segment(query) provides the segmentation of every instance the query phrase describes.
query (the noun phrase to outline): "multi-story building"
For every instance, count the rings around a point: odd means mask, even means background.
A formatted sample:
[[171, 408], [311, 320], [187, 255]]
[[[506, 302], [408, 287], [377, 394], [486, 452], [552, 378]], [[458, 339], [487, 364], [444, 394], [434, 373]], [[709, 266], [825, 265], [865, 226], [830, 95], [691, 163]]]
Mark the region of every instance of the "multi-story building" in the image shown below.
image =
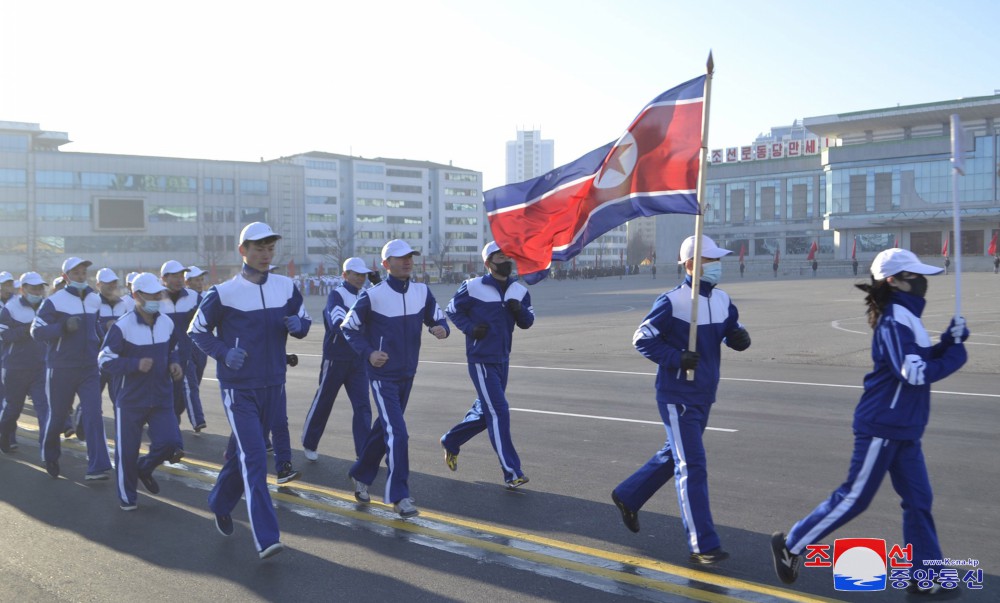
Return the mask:
[[[802, 265], [814, 241], [818, 243], [820, 263], [848, 264], [853, 252], [864, 266], [881, 250], [896, 245], [912, 250], [928, 262], [943, 264], [943, 250], [954, 256], [959, 246], [968, 269], [992, 268], [986, 249], [1000, 227], [1000, 95], [989, 96], [807, 118], [789, 128], [776, 128], [750, 145], [713, 151], [707, 178], [704, 232], [734, 251], [745, 249], [748, 262], [770, 264], [777, 250], [784, 265]], [[952, 175], [950, 115], [960, 116], [964, 134], [964, 176], [958, 176], [958, 193], [962, 223], [961, 245], [957, 245], [952, 230]], [[673, 216], [659, 216], [657, 244], [662, 258], [668, 257], [690, 231], [690, 221]]]
[[554, 169], [554, 141], [550, 139], [542, 139], [541, 130], [517, 130], [517, 140], [506, 142], [506, 183], [509, 184], [523, 181], [540, 176]]
[[121, 275], [130, 270], [157, 271], [164, 260], [175, 259], [186, 265], [196, 264], [215, 269], [220, 279], [239, 267], [237, 235], [244, 224], [258, 220], [267, 221], [284, 236], [276, 262], [283, 264], [304, 256], [303, 197], [303, 168], [278, 164], [65, 152], [59, 148], [70, 141], [66, 133], [41, 130], [38, 124], [0, 121], [0, 222], [4, 223], [0, 243], [0, 267], [16, 274], [30, 269], [49, 275], [58, 273], [64, 257], [77, 256], [114, 269]]
[[280, 159], [276, 162], [302, 166], [305, 171], [305, 204], [306, 256], [303, 267], [310, 272], [336, 270], [345, 257], [361, 256], [369, 263], [380, 263], [381, 248], [388, 239], [403, 238], [423, 254], [418, 261], [418, 270], [436, 276], [449, 272], [475, 272], [481, 264], [478, 254], [485, 244], [488, 228], [482, 202], [482, 177], [479, 172], [433, 162], [386, 158], [371, 159], [320, 152], [311, 152]]

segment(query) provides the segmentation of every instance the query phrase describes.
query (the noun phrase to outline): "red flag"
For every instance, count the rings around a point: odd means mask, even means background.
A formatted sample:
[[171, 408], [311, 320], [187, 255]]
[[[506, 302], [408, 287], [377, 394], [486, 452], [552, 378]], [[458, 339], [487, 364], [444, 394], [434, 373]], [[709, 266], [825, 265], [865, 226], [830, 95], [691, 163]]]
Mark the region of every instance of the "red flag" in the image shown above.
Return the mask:
[[809, 250], [808, 255], [806, 259], [811, 261], [815, 259], [815, 255], [818, 250], [818, 243], [814, 240]]
[[992, 238], [988, 248], [987, 254], [992, 256], [997, 254], [997, 248], [998, 234], [999, 233], [995, 232]]
[[741, 243], [741, 247], [739, 255], [739, 262], [743, 264], [745, 253], [745, 244]]
[[898, 235], [895, 239], [893, 247], [895, 248], [899, 248], [899, 239]]
[[322, 277], [324, 274], [324, 266], [322, 262], [317, 266], [317, 277]]
[[856, 260], [856, 253], [857, 241], [856, 236], [853, 241], [851, 258]]
[[776, 248], [774, 259], [774, 264], [778, 264], [780, 259], [780, 248]]
[[374, 259], [373, 258], [372, 271], [374, 272], [378, 272], [378, 265], [376, 260]]
[[215, 260], [213, 259], [210, 263], [209, 277], [211, 285], [218, 282], [217, 273], [217, 269]]
[[295, 266], [294, 259], [290, 259], [287, 266], [287, 276], [290, 278], [294, 278], [296, 273], [295, 271], [296, 267]]
[[579, 254], [583, 247], [607, 231], [636, 217], [667, 213], [698, 214], [697, 188], [700, 164], [705, 76], [700, 76], [659, 95], [642, 110], [620, 138], [540, 177], [486, 191], [484, 197], [491, 230], [499, 246], [513, 256], [526, 283], [532, 284], [544, 278], [552, 261], [565, 261]]
[[947, 237], [946, 236], [941, 253], [943, 257], [948, 257], [949, 238]]

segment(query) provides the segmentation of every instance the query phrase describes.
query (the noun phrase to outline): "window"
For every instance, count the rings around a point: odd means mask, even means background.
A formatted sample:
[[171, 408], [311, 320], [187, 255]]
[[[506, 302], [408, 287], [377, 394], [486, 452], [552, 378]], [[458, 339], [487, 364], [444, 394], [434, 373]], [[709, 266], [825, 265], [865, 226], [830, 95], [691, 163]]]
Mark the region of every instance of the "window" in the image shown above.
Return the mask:
[[422, 224], [422, 221], [420, 217], [402, 216], [388, 216], [387, 222], [391, 224]]
[[386, 174], [385, 173], [385, 168], [383, 165], [371, 164], [364, 164], [356, 163], [354, 167], [356, 173], [362, 173], [382, 175]]
[[226, 222], [231, 223], [235, 222], [235, 209], [231, 208], [213, 207], [207, 207], [204, 211], [204, 218], [205, 222]]
[[337, 214], [326, 214], [306, 213], [306, 222], [337, 222]]
[[0, 187], [6, 187], [21, 188], [26, 187], [27, 181], [25, 170], [16, 169], [0, 168]]
[[418, 170], [410, 170], [394, 168], [388, 168], [386, 171], [386, 175], [390, 177], [411, 178], [423, 178], [423, 173]]
[[393, 208], [422, 209], [424, 204], [420, 201], [416, 201], [394, 200], [391, 199], [386, 201], [386, 207]]
[[240, 193], [248, 195], [268, 195], [268, 180], [249, 179], [240, 179]]
[[304, 164], [306, 168], [323, 170], [336, 171], [338, 168], [338, 164], [333, 161], [324, 161], [307, 159]]
[[367, 215], [356, 215], [356, 221], [360, 223], [385, 223], [385, 216]]
[[480, 208], [478, 204], [472, 203], [449, 203], [445, 202], [445, 210], [456, 211], [479, 211]]
[[43, 188], [58, 188], [71, 189], [75, 187], [76, 179], [74, 172], [68, 171], [53, 171], [39, 170], [35, 172], [35, 178], [36, 186]]
[[27, 203], [0, 203], [0, 221], [22, 221], [27, 220]]
[[25, 135], [7, 134], [0, 134], [0, 151], [27, 152], [29, 148], [29, 137]]
[[43, 203], [36, 204], [36, 218], [41, 221], [90, 221], [90, 206], [79, 204]]
[[306, 178], [305, 181], [306, 186], [315, 187], [332, 188], [336, 188], [338, 185], [338, 181], [335, 179], [328, 179]]
[[357, 181], [357, 189], [362, 190], [384, 190], [384, 183], [380, 182], [366, 181]]
[[445, 172], [445, 180], [452, 181], [478, 182], [478, 175], [473, 173], [459, 173]]
[[[86, 257], [86, 254], [96, 254], [108, 252], [175, 252], [179, 249], [196, 250], [198, 246], [198, 236], [166, 236], [124, 235], [117, 234], [104, 236], [65, 236], [65, 253]], [[229, 249], [235, 249], [234, 237], [228, 237], [233, 244]]]
[[473, 232], [467, 232], [461, 231], [459, 232], [445, 232], [445, 238], [450, 240], [463, 239], [477, 239], [477, 234]]
[[479, 196], [479, 191], [476, 189], [467, 189], [445, 188], [444, 193], [445, 195], [454, 196], [460, 196], [475, 197]]
[[385, 202], [383, 199], [367, 198], [356, 198], [355, 203], [356, 207], [380, 207], [384, 206]]
[[268, 209], [260, 207], [247, 207], [240, 210], [241, 223], [245, 224], [252, 222], [268, 222]]
[[0, 237], [0, 253], [17, 254], [25, 254], [27, 250], [27, 237]]
[[207, 178], [203, 178], [203, 189], [206, 194], [234, 194], [234, 180], [227, 178]]
[[419, 194], [423, 192], [422, 186], [416, 185], [408, 185], [390, 184], [389, 190], [392, 192], [409, 193], [415, 193]]
[[195, 207], [191, 206], [151, 206], [148, 213], [148, 222], [197, 222], [197, 211]]
[[445, 223], [449, 225], [474, 225], [478, 224], [478, 217], [445, 217]]
[[91, 189], [108, 190], [112, 189], [116, 179], [114, 174], [109, 173], [81, 172], [80, 176], [82, 189]]
[[315, 196], [305, 195], [305, 202], [308, 204], [318, 204], [335, 205], [337, 202], [337, 196]]

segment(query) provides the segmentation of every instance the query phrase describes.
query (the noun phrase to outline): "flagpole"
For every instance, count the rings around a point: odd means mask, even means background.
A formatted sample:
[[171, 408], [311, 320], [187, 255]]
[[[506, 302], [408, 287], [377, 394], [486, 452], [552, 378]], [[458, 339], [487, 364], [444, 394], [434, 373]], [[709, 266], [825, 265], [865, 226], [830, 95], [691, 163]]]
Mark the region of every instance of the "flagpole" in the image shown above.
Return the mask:
[[961, 263], [962, 250], [961, 241], [961, 223], [959, 207], [958, 180], [959, 175], [964, 175], [963, 162], [964, 156], [962, 138], [961, 120], [957, 114], [951, 114], [952, 168], [953, 226], [955, 244], [953, 244], [955, 259], [955, 312], [954, 316], [956, 320], [961, 316], [961, 276], [962, 272]]
[[[706, 192], [710, 108], [711, 86], [714, 70], [714, 60], [710, 49], [706, 66], [706, 74], [704, 93], [702, 134], [697, 195], [699, 210], [695, 217], [694, 252], [691, 291], [691, 318], [688, 350], [697, 351], [697, 336], [700, 287], [700, 271], [702, 260], [702, 243], [703, 221]], [[694, 380], [694, 370], [686, 370], [686, 380]]]

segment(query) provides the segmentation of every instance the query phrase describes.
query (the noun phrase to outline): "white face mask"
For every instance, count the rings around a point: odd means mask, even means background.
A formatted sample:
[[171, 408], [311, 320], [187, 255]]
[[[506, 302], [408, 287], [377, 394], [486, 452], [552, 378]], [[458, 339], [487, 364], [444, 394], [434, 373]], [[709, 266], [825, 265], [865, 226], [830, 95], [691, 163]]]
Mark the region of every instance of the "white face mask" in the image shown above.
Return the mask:
[[145, 300], [142, 306], [143, 310], [147, 313], [151, 315], [155, 315], [159, 313], [160, 307], [160, 301]]
[[26, 293], [24, 296], [28, 303], [34, 306], [39, 304], [43, 300], [43, 296], [39, 295], [35, 295]]
[[66, 286], [80, 291], [84, 290], [87, 286], [87, 281], [80, 282], [72, 281], [68, 281]]
[[717, 285], [722, 275], [722, 266], [721, 262], [714, 262], [702, 265], [702, 273], [701, 280], [713, 285]]

